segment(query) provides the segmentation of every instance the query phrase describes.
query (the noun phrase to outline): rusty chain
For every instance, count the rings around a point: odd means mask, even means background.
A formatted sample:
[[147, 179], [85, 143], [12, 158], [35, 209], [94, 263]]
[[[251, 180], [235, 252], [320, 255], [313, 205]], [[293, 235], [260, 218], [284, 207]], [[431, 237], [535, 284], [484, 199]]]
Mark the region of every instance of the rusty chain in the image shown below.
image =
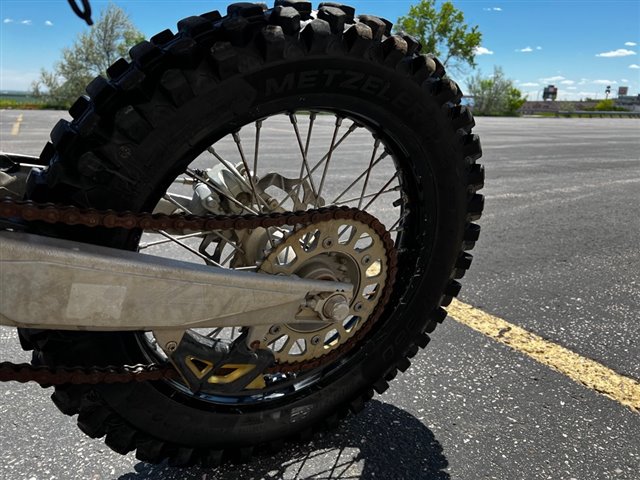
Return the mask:
[[[200, 216], [178, 214], [176, 215], [107, 211], [14, 200], [8, 196], [0, 201], [0, 218], [15, 218], [30, 222], [41, 222], [74, 226], [152, 230], [169, 230], [174, 229], [191, 231], [236, 230], [304, 225], [333, 220], [354, 220], [370, 226], [382, 239], [387, 256], [388, 266], [388, 278], [377, 306], [358, 333], [342, 346], [319, 358], [301, 363], [279, 363], [267, 369], [264, 373], [297, 373], [318, 368], [334, 361], [348, 352], [369, 333], [382, 314], [390, 298], [397, 269], [397, 255], [392, 238], [380, 221], [366, 212], [348, 207], [329, 207], [306, 211], [235, 216], [212, 215]], [[45, 385], [74, 384], [121, 383], [151, 381], [179, 378], [179, 373], [169, 364], [159, 365], [155, 364], [130, 366], [88, 367], [58, 367], [54, 368], [2, 362], [0, 366], [0, 381], [35, 382]]]

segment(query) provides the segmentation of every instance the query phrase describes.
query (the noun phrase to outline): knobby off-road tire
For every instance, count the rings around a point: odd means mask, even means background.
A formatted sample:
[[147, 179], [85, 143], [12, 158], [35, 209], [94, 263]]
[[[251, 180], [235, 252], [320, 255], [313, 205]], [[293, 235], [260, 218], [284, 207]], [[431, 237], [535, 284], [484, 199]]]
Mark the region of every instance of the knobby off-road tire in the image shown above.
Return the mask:
[[[50, 167], [31, 176], [28, 196], [37, 201], [52, 201], [88, 207], [138, 211], [151, 211], [170, 184], [200, 152], [220, 138], [251, 122], [276, 113], [317, 109], [337, 112], [362, 123], [391, 151], [407, 201], [403, 232], [398, 235], [399, 268], [391, 302], [371, 333], [336, 366], [324, 369], [310, 386], [268, 402], [226, 404], [200, 400], [161, 382], [141, 384], [56, 387], [52, 399], [63, 413], [78, 416], [78, 425], [89, 437], [106, 437], [106, 444], [122, 454], [135, 450], [138, 458], [152, 463], [168, 459], [172, 465], [216, 465], [227, 459], [245, 461], [256, 450], [274, 451], [287, 439], [309, 439], [315, 429], [336, 424], [349, 410], [357, 413], [375, 392], [383, 393], [398, 371], [406, 371], [413, 356], [430, 341], [429, 335], [446, 316], [444, 308], [460, 290], [459, 280], [471, 264], [470, 251], [478, 237], [479, 227], [473, 223], [482, 212], [483, 168], [475, 162], [482, 155], [478, 138], [470, 132], [475, 122], [466, 107], [459, 105], [462, 94], [435, 57], [420, 53], [421, 45], [408, 35], [391, 35], [391, 23], [369, 15], [355, 16], [352, 7], [322, 3], [315, 12], [306, 1], [277, 1], [274, 10], [250, 3], [232, 4], [225, 17], [213, 12], [180, 20], [177, 33], [166, 30], [130, 50], [131, 61], [120, 59], [108, 69], [108, 78], [97, 77], [69, 111], [74, 120], [58, 122], [41, 157]], [[34, 350], [34, 363], [52, 365], [92, 365], [146, 363], [137, 334], [127, 333], [20, 331], [23, 347]], [[41, 226], [39, 232], [126, 249], [136, 249], [141, 233]]]

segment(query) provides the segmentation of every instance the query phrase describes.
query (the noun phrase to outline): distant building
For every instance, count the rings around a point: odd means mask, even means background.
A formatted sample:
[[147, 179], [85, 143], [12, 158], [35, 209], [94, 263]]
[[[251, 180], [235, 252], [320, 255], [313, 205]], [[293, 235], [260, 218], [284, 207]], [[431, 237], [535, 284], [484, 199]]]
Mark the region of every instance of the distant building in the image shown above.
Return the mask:
[[543, 100], [545, 101], [550, 100], [555, 101], [557, 97], [558, 93], [558, 88], [553, 85], [548, 85], [548, 86], [544, 88], [543, 95]]
[[621, 107], [625, 108], [632, 111], [640, 111], [640, 94], [635, 96], [621, 95], [619, 94], [615, 101], [615, 105]]

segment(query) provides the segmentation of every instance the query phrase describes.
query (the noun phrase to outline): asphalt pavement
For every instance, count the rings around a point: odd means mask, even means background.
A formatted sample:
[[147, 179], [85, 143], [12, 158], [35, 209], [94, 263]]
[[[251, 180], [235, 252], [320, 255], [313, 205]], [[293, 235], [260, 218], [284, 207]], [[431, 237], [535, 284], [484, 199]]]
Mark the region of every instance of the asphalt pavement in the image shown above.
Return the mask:
[[[0, 479], [120, 479], [124, 480], [197, 479], [484, 479], [640, 479], [640, 414], [449, 318], [435, 333], [431, 344], [414, 359], [412, 367], [394, 381], [386, 394], [375, 397], [361, 414], [348, 418], [337, 431], [322, 434], [306, 445], [290, 445], [274, 457], [260, 456], [247, 465], [229, 465], [217, 470], [188, 469], [179, 470], [139, 463], [132, 454], [123, 457], [110, 451], [101, 440], [90, 440], [77, 430], [74, 419], [62, 415], [49, 400], [51, 389], [13, 383], [0, 385]], [[631, 119], [478, 118], [476, 132], [481, 135], [487, 172], [482, 238], [474, 252], [475, 263], [463, 281], [462, 300], [602, 364], [623, 375], [640, 380], [640, 244], [640, 121]], [[0, 111], [0, 150], [37, 155], [61, 112]], [[0, 360], [27, 361], [13, 330], [0, 327]], [[23, 115], [18, 135], [10, 134], [19, 114]]]

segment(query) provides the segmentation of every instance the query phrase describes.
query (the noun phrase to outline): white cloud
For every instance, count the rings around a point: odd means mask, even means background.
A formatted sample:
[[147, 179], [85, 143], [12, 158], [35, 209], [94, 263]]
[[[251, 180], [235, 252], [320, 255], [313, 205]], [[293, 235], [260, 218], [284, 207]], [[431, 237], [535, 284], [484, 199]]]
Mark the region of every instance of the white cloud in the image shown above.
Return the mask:
[[532, 52], [533, 50], [531, 47], [527, 46], [527, 47], [521, 49], [517, 49], [514, 51], [518, 52], [522, 52], [525, 53]]
[[575, 81], [571, 80], [562, 80], [560, 83], [564, 85], [571, 85], [575, 84]]
[[590, 83], [601, 85], [612, 85], [617, 84], [617, 81], [614, 80], [614, 81], [602, 79], [598, 79], [600, 80], [595, 80]]
[[475, 47], [474, 49], [474, 53], [479, 56], [484, 55], [490, 55], [494, 54], [494, 52], [484, 47], [480, 46], [481, 47]]
[[623, 78], [622, 77], [621, 82], [625, 83], [629, 82], [629, 80], [625, 78]]
[[555, 76], [546, 78], [542, 78], [541, 80], [546, 83], [553, 82], [562, 81], [560, 80], [565, 80], [565, 77], [561, 76], [557, 75], [559, 76]]
[[21, 24], [29, 26], [32, 25], [32, 20], [24, 20], [20, 22]]
[[634, 64], [630, 64], [628, 68], [633, 69], [640, 69], [640, 65]]
[[51, 20], [47, 20], [43, 23], [47, 26], [53, 26], [53, 22], [49, 21]]
[[494, 7], [490, 8], [483, 8], [484, 11], [498, 11], [498, 12], [502, 11], [502, 8], [500, 7]]
[[536, 46], [536, 50], [542, 50], [542, 47], [540, 46]]
[[580, 97], [588, 97], [593, 98], [597, 96], [598, 94], [595, 92], [585, 92], [583, 91], [576, 94]]
[[565, 88], [567, 88], [567, 90], [577, 90], [577, 87], [570, 86]]
[[533, 82], [527, 82], [519, 84], [523, 87], [535, 87], [540, 86], [539, 83]]
[[638, 44], [635, 42], [628, 41], [630, 42], [625, 42], [624, 46], [635, 46]]
[[631, 50], [625, 49], [617, 49], [617, 50], [596, 54], [596, 57], [604, 57], [608, 58], [617, 57], [621, 57], [634, 55], [638, 54], [636, 52]]
[[13, 23], [14, 21], [13, 19], [9, 18], [5, 18], [3, 21], [4, 25], [5, 24]]
[[584, 85], [588, 83], [588, 79], [586, 78], [581, 78], [580, 83], [579, 81], [578, 85]]

